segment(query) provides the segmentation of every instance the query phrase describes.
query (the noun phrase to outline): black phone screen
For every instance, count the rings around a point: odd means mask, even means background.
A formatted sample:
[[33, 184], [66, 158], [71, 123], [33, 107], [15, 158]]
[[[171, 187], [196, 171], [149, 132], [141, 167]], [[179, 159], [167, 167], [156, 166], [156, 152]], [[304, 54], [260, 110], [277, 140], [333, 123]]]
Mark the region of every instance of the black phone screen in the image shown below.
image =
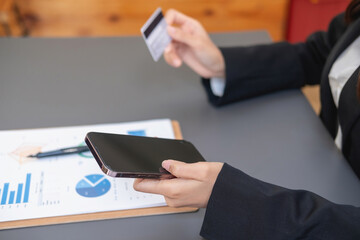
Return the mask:
[[158, 178], [164, 175], [171, 175], [161, 167], [162, 160], [172, 159], [182, 161], [188, 163], [192, 163], [201, 161], [205, 161], [204, 159], [195, 147], [190, 142], [183, 140], [164, 139], [160, 138], [145, 137], [126, 135], [91, 132], [87, 134], [87, 135], [85, 140], [95, 158], [103, 171], [110, 176], [119, 177], [133, 177], [154, 178]]

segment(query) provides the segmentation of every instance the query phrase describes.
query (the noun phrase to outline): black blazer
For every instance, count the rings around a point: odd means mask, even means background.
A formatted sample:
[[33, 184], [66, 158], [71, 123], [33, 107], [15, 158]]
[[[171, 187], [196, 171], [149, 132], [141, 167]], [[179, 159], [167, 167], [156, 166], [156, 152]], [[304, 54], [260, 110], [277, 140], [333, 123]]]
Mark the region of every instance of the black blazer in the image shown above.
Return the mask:
[[320, 117], [333, 138], [337, 135], [338, 122], [341, 126], [343, 135], [342, 144], [342, 150], [344, 155], [359, 178], [360, 178], [360, 103], [357, 97], [356, 86], [359, 73], [359, 67], [354, 73], [344, 87], [340, 97], [339, 110], [335, 106], [328, 79], [328, 75], [332, 65], [340, 54], [360, 35], [360, 18], [348, 27], [344, 21], [344, 15], [340, 14], [332, 21], [327, 32], [318, 32], [310, 36], [305, 43], [292, 45], [286, 42], [249, 47], [239, 47], [221, 48], [225, 60], [226, 70], [226, 83], [224, 96], [220, 98], [212, 94], [208, 80], [203, 79], [203, 83], [208, 94], [209, 99], [212, 104], [219, 106], [240, 100], [284, 89], [297, 88], [307, 85], [321, 84], [321, 102], [322, 108]]
[[[356, 95], [356, 87], [359, 67], [354, 73], [344, 87], [340, 97], [339, 108], [335, 107], [328, 80], [328, 74], [332, 65], [337, 58], [360, 34], [360, 19], [348, 26], [344, 23], [344, 14], [336, 17], [331, 23], [327, 32], [318, 32], [310, 36], [305, 43], [291, 44], [285, 42], [249, 47], [222, 48], [226, 66], [226, 85], [223, 97], [213, 96], [208, 79], [203, 79], [203, 83], [208, 94], [209, 99], [212, 104], [219, 106], [240, 100], [284, 89], [298, 88], [307, 84], [320, 84], [322, 109], [320, 116], [322, 120], [332, 137], [336, 137], [338, 122], [341, 126], [343, 134], [343, 153], [356, 173], [360, 178], [360, 105]], [[201, 232], [202, 236], [208, 239], [354, 239], [360, 239], [360, 208], [349, 206], [334, 204], [308, 191], [290, 190], [257, 180], [230, 166], [225, 164], [218, 177], [208, 204]]]

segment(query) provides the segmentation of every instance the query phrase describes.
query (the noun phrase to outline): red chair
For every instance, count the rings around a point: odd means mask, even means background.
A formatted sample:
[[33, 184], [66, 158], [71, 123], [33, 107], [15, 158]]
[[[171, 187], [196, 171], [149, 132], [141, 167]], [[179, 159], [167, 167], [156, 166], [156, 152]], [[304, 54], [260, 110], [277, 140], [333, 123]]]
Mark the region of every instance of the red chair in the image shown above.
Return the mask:
[[303, 41], [313, 32], [320, 30], [326, 30], [331, 19], [338, 14], [345, 10], [350, 1], [351, 0], [291, 0], [289, 8], [288, 22], [286, 34], [286, 38], [289, 42], [293, 43]]

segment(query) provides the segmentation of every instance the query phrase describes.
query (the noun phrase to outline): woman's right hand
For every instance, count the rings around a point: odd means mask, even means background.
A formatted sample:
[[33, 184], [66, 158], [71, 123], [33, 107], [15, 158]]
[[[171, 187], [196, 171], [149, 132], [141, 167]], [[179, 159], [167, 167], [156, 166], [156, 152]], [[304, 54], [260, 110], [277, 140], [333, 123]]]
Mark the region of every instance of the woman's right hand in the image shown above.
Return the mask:
[[159, 194], [163, 195], [168, 205], [172, 207], [192, 207], [205, 208], [207, 205], [212, 192], [212, 190], [219, 174], [223, 166], [223, 163], [217, 162], [203, 162], [191, 163], [191, 164], [173, 160], [164, 160], [161, 166], [177, 178], [169, 179], [136, 179], [133, 186], [136, 191]]
[[220, 50], [211, 40], [204, 28], [198, 21], [183, 14], [175, 10], [171, 9], [166, 12], [165, 19], [168, 25], [168, 32], [173, 40], [165, 50], [164, 55], [165, 61], [170, 65], [174, 67], [180, 67], [184, 61], [191, 69], [204, 78], [209, 78], [214, 77], [225, 78], [225, 66], [224, 59]]

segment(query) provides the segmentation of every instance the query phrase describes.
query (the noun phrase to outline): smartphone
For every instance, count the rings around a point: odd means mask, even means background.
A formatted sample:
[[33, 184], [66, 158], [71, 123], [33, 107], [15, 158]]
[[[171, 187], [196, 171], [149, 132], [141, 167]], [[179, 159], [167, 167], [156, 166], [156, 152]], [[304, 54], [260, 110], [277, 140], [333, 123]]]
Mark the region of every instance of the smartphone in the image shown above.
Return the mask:
[[145, 178], [166, 179], [175, 177], [161, 166], [162, 161], [169, 159], [177, 160], [189, 163], [193, 163], [205, 160], [196, 148], [189, 141], [148, 137], [114, 134], [94, 132], [89, 132], [86, 136], [85, 141], [94, 157], [102, 170], [106, 174], [113, 177], [140, 178]]

